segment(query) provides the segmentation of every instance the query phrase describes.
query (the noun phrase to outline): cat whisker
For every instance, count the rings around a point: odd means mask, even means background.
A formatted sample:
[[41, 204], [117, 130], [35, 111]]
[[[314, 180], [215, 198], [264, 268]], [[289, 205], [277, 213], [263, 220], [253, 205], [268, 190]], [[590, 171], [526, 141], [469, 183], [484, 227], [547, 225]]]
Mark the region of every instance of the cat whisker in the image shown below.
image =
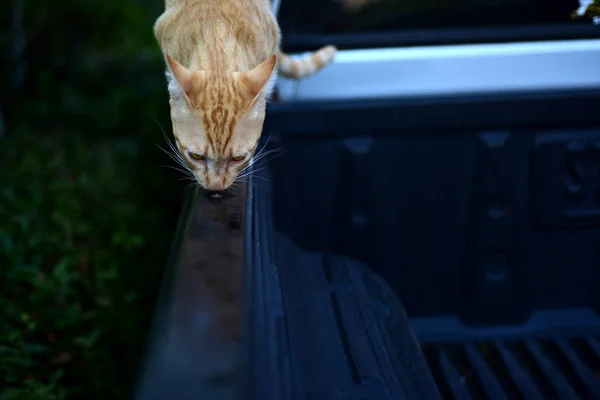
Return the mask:
[[258, 158], [258, 160], [253, 160], [253, 167], [257, 167], [265, 165], [268, 162], [283, 154], [283, 152], [277, 153], [279, 154], [272, 154], [276, 152], [274, 151], [270, 152], [265, 153]]
[[264, 160], [264, 162], [271, 160], [285, 153], [283, 152], [285, 151], [278, 149], [274, 149], [269, 151], [268, 151], [261, 154], [252, 162], [255, 163], [261, 161], [267, 157], [271, 155], [273, 155], [272, 157], [267, 159], [268, 160]]
[[171, 148], [171, 143], [170, 143], [167, 138], [167, 143], [169, 146], [170, 151], [165, 149], [157, 143], [155, 143], [163, 152], [173, 159], [177, 161], [180, 157], [177, 152], [174, 152], [172, 146]]
[[281, 154], [278, 154], [275, 156], [269, 159], [264, 160], [265, 157], [270, 154], [279, 151], [283, 151], [279, 149], [273, 149], [266, 152], [259, 154], [255, 155], [252, 160], [252, 163], [245, 166], [238, 174], [243, 174], [258, 166], [259, 166], [258, 162], [264, 163], [274, 158]]
[[256, 152], [254, 157], [259, 159], [269, 154], [276, 152], [283, 152], [283, 148], [275, 148], [265, 151], [267, 144], [266, 142], [265, 145], [260, 149]]
[[163, 167], [175, 170], [182, 173], [188, 178], [195, 179], [195, 176], [188, 170], [181, 169], [174, 166], [166, 165], [161, 165], [161, 167]]
[[195, 181], [195, 179], [193, 171], [185, 161], [184, 161], [177, 148], [168, 137], [166, 133], [156, 118], [154, 118], [163, 134], [163, 137], [169, 148], [169, 150], [164, 149], [163, 147], [156, 143], [157, 146], [174, 161], [182, 168], [170, 167], [176, 170], [183, 173], [186, 179], [191, 179]]
[[160, 146], [161, 145], [156, 144], [160, 149], [174, 161], [177, 161], [175, 162], [179, 163], [179, 159], [178, 161], [177, 157], [167, 150], [166, 150]]
[[252, 175], [255, 171], [254, 168], [253, 170], [249, 170], [241, 171], [238, 173], [238, 178], [240, 177], [244, 177]]
[[266, 144], [262, 147], [257, 151], [256, 151], [254, 156], [256, 157], [260, 157], [263, 154], [267, 152], [271, 152], [277, 149], [271, 149], [265, 152], [265, 151], [267, 144], [265, 143]]
[[263, 153], [271, 138], [271, 134], [269, 134], [269, 136], [265, 141], [260, 149], [256, 151], [252, 158], [252, 163], [249, 163], [242, 171], [246, 170], [252, 166], [257, 160], [261, 158]]
[[200, 186], [198, 183], [199, 182], [192, 182], [190, 183], [185, 187], [188, 188], [192, 187], [194, 190], [195, 191], [199, 190]]
[[162, 146], [156, 145], [162, 150], [174, 161], [185, 170], [192, 174], [193, 174], [193, 172], [189, 166], [181, 159], [181, 157], [166, 150], [161, 147]]
[[251, 176], [253, 176], [253, 178], [261, 179], [267, 181], [267, 179], [261, 176], [256, 175], [255, 173], [260, 171], [264, 169], [265, 168], [261, 168], [246, 172], [248, 173], [238, 175], [237, 179], [242, 179], [247, 178]]
[[271, 138], [271, 133], [269, 133], [269, 135], [262, 146], [256, 153], [258, 154], [262, 152], [267, 146]]
[[265, 177], [259, 176], [255, 176], [251, 177], [254, 179], [258, 179], [265, 182], [269, 182], [268, 181]]
[[177, 180], [178, 182], [183, 181], [191, 181], [190, 185], [192, 185], [197, 184], [196, 180], [192, 178], [186, 177], [182, 177]]

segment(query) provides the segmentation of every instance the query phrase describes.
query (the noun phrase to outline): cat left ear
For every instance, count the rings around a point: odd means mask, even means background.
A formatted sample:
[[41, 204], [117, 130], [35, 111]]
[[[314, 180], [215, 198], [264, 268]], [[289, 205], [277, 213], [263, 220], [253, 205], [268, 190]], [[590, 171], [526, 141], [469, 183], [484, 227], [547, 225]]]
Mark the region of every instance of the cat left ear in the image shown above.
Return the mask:
[[187, 69], [174, 59], [168, 55], [166, 55], [166, 58], [174, 77], [178, 82], [186, 96], [188, 100], [192, 92], [193, 86], [193, 72]]
[[247, 98], [248, 102], [244, 111], [247, 111], [256, 101], [269, 82], [271, 78], [277, 63], [277, 55], [273, 55], [250, 71], [240, 74], [240, 78], [247, 90]]

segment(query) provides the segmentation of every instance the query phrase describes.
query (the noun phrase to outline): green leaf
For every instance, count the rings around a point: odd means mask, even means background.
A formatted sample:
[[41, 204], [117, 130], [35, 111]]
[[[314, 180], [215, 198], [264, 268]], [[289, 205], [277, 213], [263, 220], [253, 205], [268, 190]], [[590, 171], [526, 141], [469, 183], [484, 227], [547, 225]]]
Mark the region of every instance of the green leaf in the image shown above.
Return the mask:
[[23, 351], [29, 354], [38, 354], [45, 353], [50, 351], [49, 347], [36, 343], [28, 343], [23, 345]]
[[60, 281], [65, 281], [69, 279], [69, 272], [70, 260], [65, 258], [63, 258], [56, 264], [54, 268], [52, 273], [55, 278]]
[[13, 354], [17, 351], [13, 348], [9, 347], [0, 345], [0, 356], [4, 353], [13, 353]]
[[13, 248], [13, 240], [11, 236], [6, 232], [2, 231], [0, 231], [0, 254], [6, 254], [11, 252]]
[[12, 388], [8, 387], [10, 388], [4, 388], [0, 394], [0, 400], [32, 400], [28, 391], [18, 388]]
[[82, 336], [77, 338], [75, 338], [75, 342], [79, 345], [85, 348], [89, 348], [95, 345], [100, 335], [100, 331], [96, 329], [86, 336]]

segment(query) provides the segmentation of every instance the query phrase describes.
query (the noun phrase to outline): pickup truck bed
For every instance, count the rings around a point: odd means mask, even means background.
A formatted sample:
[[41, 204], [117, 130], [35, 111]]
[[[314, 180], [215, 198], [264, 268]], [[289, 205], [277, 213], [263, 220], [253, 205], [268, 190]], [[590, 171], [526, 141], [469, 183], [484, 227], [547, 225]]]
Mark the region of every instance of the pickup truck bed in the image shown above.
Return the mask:
[[[304, 399], [600, 399], [600, 251], [600, 112], [600, 94], [596, 90], [473, 98], [324, 104], [272, 105], [265, 130], [273, 132], [269, 146], [283, 148], [286, 154], [258, 167], [254, 178], [233, 196], [215, 200], [201, 193], [191, 194], [173, 250], [175, 254], [157, 311], [157, 323], [138, 399]], [[187, 265], [199, 265], [238, 288], [236, 322], [242, 337], [220, 358], [217, 345], [204, 341], [206, 325], [207, 303], [218, 317], [219, 303], [232, 300], [216, 294], [195, 302], [207, 278]], [[209, 374], [210, 363], [219, 371]]]

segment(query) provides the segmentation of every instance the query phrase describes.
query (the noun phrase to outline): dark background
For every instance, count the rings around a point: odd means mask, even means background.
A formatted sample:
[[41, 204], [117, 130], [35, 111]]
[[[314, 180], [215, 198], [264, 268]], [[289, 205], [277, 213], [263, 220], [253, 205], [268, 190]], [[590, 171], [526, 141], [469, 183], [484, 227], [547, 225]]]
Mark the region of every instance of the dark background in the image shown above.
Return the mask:
[[136, 376], [155, 299], [180, 208], [183, 184], [178, 181], [180, 175], [162, 165], [172, 165], [156, 144], [166, 147], [159, 123], [169, 133], [170, 126], [163, 59], [153, 37], [152, 24], [164, 7], [161, 0], [14, 1], [0, 5], [2, 52], [1, 96], [2, 130], [0, 144], [0, 399], [125, 399]]

